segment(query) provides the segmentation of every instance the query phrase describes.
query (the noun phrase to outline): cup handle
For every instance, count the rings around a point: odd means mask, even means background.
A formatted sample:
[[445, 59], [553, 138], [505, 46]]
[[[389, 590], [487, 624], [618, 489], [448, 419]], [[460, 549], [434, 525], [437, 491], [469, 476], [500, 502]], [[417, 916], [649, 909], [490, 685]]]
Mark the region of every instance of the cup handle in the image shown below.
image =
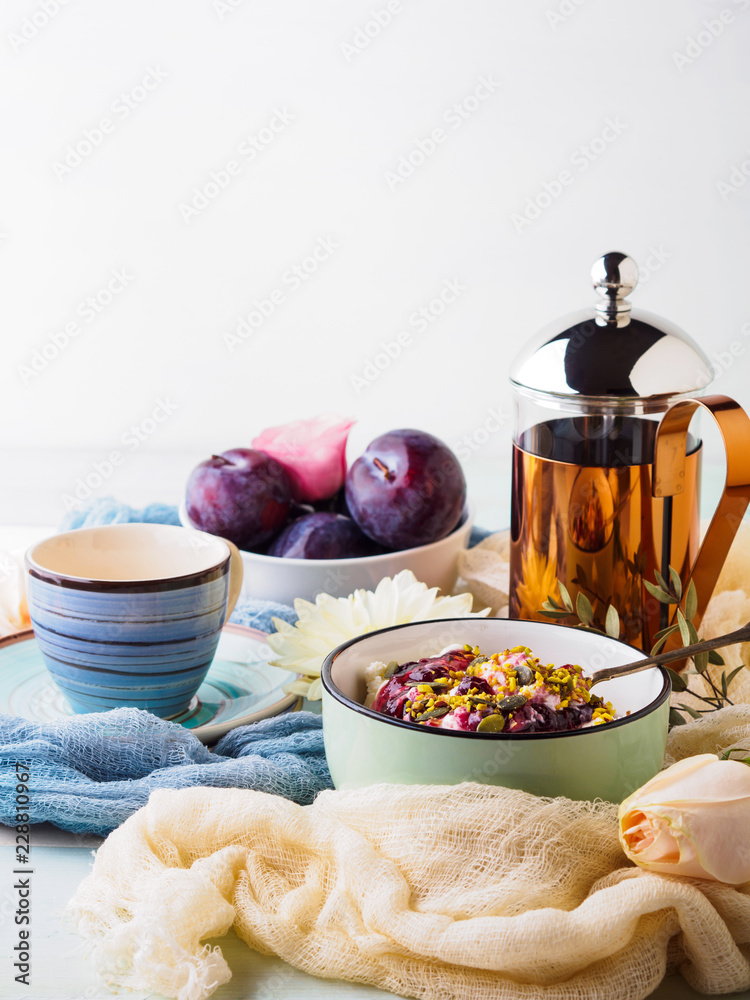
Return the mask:
[[226, 614], [224, 621], [226, 624], [234, 609], [241, 591], [243, 579], [243, 564], [241, 555], [236, 545], [226, 539], [222, 539], [228, 547], [230, 551], [230, 572]]
[[[695, 561], [683, 583], [683, 590], [694, 580], [699, 604], [693, 621], [697, 629], [704, 614], [737, 531], [750, 502], [750, 417], [734, 399], [718, 394], [696, 399], [688, 399], [677, 402], [664, 415], [656, 433], [654, 459], [653, 493], [654, 497], [669, 497], [683, 492], [688, 427], [694, 414], [700, 406], [709, 412], [719, 427], [726, 452], [727, 473], [722, 495], [705, 535]], [[677, 618], [675, 609], [672, 622]]]

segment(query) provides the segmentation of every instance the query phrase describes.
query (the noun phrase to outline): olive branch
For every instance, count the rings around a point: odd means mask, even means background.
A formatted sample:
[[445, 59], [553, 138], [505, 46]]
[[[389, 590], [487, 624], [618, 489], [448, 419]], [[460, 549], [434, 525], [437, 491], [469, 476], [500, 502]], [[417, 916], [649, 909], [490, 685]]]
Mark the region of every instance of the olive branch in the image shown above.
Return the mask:
[[[709, 665], [723, 667], [726, 663], [717, 651], [697, 653], [692, 661], [693, 665], [681, 673], [665, 667], [671, 679], [673, 692], [678, 693], [688, 691], [691, 696], [704, 704], [706, 708], [697, 708], [680, 703], [670, 708], [669, 720], [670, 726], [683, 725], [688, 721], [685, 715], [697, 720], [701, 715], [734, 703], [729, 696], [730, 684], [744, 668], [744, 663], [727, 673], [723, 669], [717, 682], [708, 671]], [[693, 619], [698, 609], [697, 593], [693, 579], [684, 592], [681, 580], [676, 568], [669, 566], [669, 582], [656, 570], [654, 583], [644, 580], [643, 584], [649, 594], [664, 605], [677, 605], [677, 622], [656, 633], [650, 654], [657, 655], [671, 636], [679, 632], [682, 646], [691, 645], [700, 641]], [[549, 594], [539, 613], [546, 617], [559, 620], [574, 616], [578, 618], [577, 628], [618, 639], [623, 631], [620, 616], [614, 605], [608, 605], [604, 622], [596, 618], [590, 601], [583, 592], [579, 591], [574, 605], [569, 592], [563, 583], [557, 580], [561, 603]], [[689, 676], [701, 676], [708, 687], [707, 695], [699, 694], [689, 688]]]

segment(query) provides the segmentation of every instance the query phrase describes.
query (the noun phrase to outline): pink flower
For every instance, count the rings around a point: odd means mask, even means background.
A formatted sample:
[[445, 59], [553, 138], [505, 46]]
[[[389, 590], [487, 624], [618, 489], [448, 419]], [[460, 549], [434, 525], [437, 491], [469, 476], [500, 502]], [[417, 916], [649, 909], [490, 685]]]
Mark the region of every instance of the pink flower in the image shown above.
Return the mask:
[[307, 421], [301, 420], [266, 429], [252, 441], [252, 446], [276, 459], [288, 473], [295, 489], [297, 501], [309, 502], [330, 498], [343, 486], [346, 473], [345, 449], [349, 431], [354, 422], [333, 416], [322, 416]]

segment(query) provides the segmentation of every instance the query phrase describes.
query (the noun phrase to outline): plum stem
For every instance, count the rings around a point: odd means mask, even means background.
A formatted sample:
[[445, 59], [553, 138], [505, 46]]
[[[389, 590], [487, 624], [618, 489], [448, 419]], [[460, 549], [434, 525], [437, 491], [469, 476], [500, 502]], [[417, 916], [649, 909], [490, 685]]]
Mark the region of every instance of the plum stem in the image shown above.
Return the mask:
[[231, 462], [222, 456], [212, 455], [210, 459], [214, 462], [220, 463], [222, 465], [231, 464]]
[[386, 480], [389, 481], [395, 479], [395, 474], [378, 458], [373, 459], [373, 463], [379, 470], [383, 472]]

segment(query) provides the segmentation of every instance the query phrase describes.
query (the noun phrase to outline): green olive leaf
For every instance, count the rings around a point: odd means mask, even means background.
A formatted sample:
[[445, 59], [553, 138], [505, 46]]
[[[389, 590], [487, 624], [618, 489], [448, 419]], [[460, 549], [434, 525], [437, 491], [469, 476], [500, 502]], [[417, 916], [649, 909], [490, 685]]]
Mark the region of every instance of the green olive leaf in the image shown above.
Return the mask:
[[657, 655], [664, 645], [669, 636], [680, 629], [678, 625], [672, 625], [658, 633], [655, 637], [655, 642], [649, 654], [653, 656]]
[[583, 593], [579, 591], [576, 601], [576, 611], [581, 622], [586, 625], [591, 625], [593, 621], [593, 608], [588, 598]]
[[674, 597], [664, 590], [651, 583], [648, 581], [644, 580], [643, 584], [646, 590], [661, 603], [668, 604], [674, 603]]
[[560, 581], [558, 581], [558, 585], [562, 600], [564, 605], [571, 614], [573, 611], [573, 604], [568, 590], [564, 584]]
[[606, 636], [606, 633], [597, 628], [583, 623], [579, 623], [576, 628], [589, 632], [602, 636]]
[[685, 598], [685, 616], [688, 620], [692, 620], [695, 616], [698, 605], [697, 594], [694, 581], [691, 578]]
[[728, 689], [733, 680], [739, 673], [745, 669], [744, 663], [731, 671], [727, 678], [727, 687]]
[[682, 642], [684, 646], [690, 644], [690, 633], [686, 619], [681, 610], [678, 607], [677, 615], [678, 623]]
[[665, 643], [668, 636], [664, 635], [655, 642], [652, 647], [650, 651], [650, 656], [656, 656], [662, 649]]
[[679, 626], [675, 624], [670, 625], [656, 633], [655, 640], [659, 640], [661, 637], [666, 638], [678, 630]]
[[610, 604], [607, 611], [606, 618], [606, 631], [608, 635], [616, 639], [619, 639], [621, 629], [620, 618], [618, 613], [614, 606]]
[[674, 692], [685, 692], [688, 688], [688, 684], [680, 674], [668, 667], [665, 668], [672, 682], [672, 688]]
[[674, 567], [670, 566], [669, 569], [670, 579], [672, 584], [672, 588], [676, 596], [678, 601], [682, 598], [682, 583], [678, 572]]
[[[697, 672], [701, 674], [705, 672], [709, 664], [708, 653], [706, 652], [695, 654], [693, 661]], [[723, 694], [726, 698], [726, 689]]]
[[700, 719], [700, 712], [691, 707], [684, 704], [680, 703], [678, 707], [683, 711], [687, 712], [693, 719]]

